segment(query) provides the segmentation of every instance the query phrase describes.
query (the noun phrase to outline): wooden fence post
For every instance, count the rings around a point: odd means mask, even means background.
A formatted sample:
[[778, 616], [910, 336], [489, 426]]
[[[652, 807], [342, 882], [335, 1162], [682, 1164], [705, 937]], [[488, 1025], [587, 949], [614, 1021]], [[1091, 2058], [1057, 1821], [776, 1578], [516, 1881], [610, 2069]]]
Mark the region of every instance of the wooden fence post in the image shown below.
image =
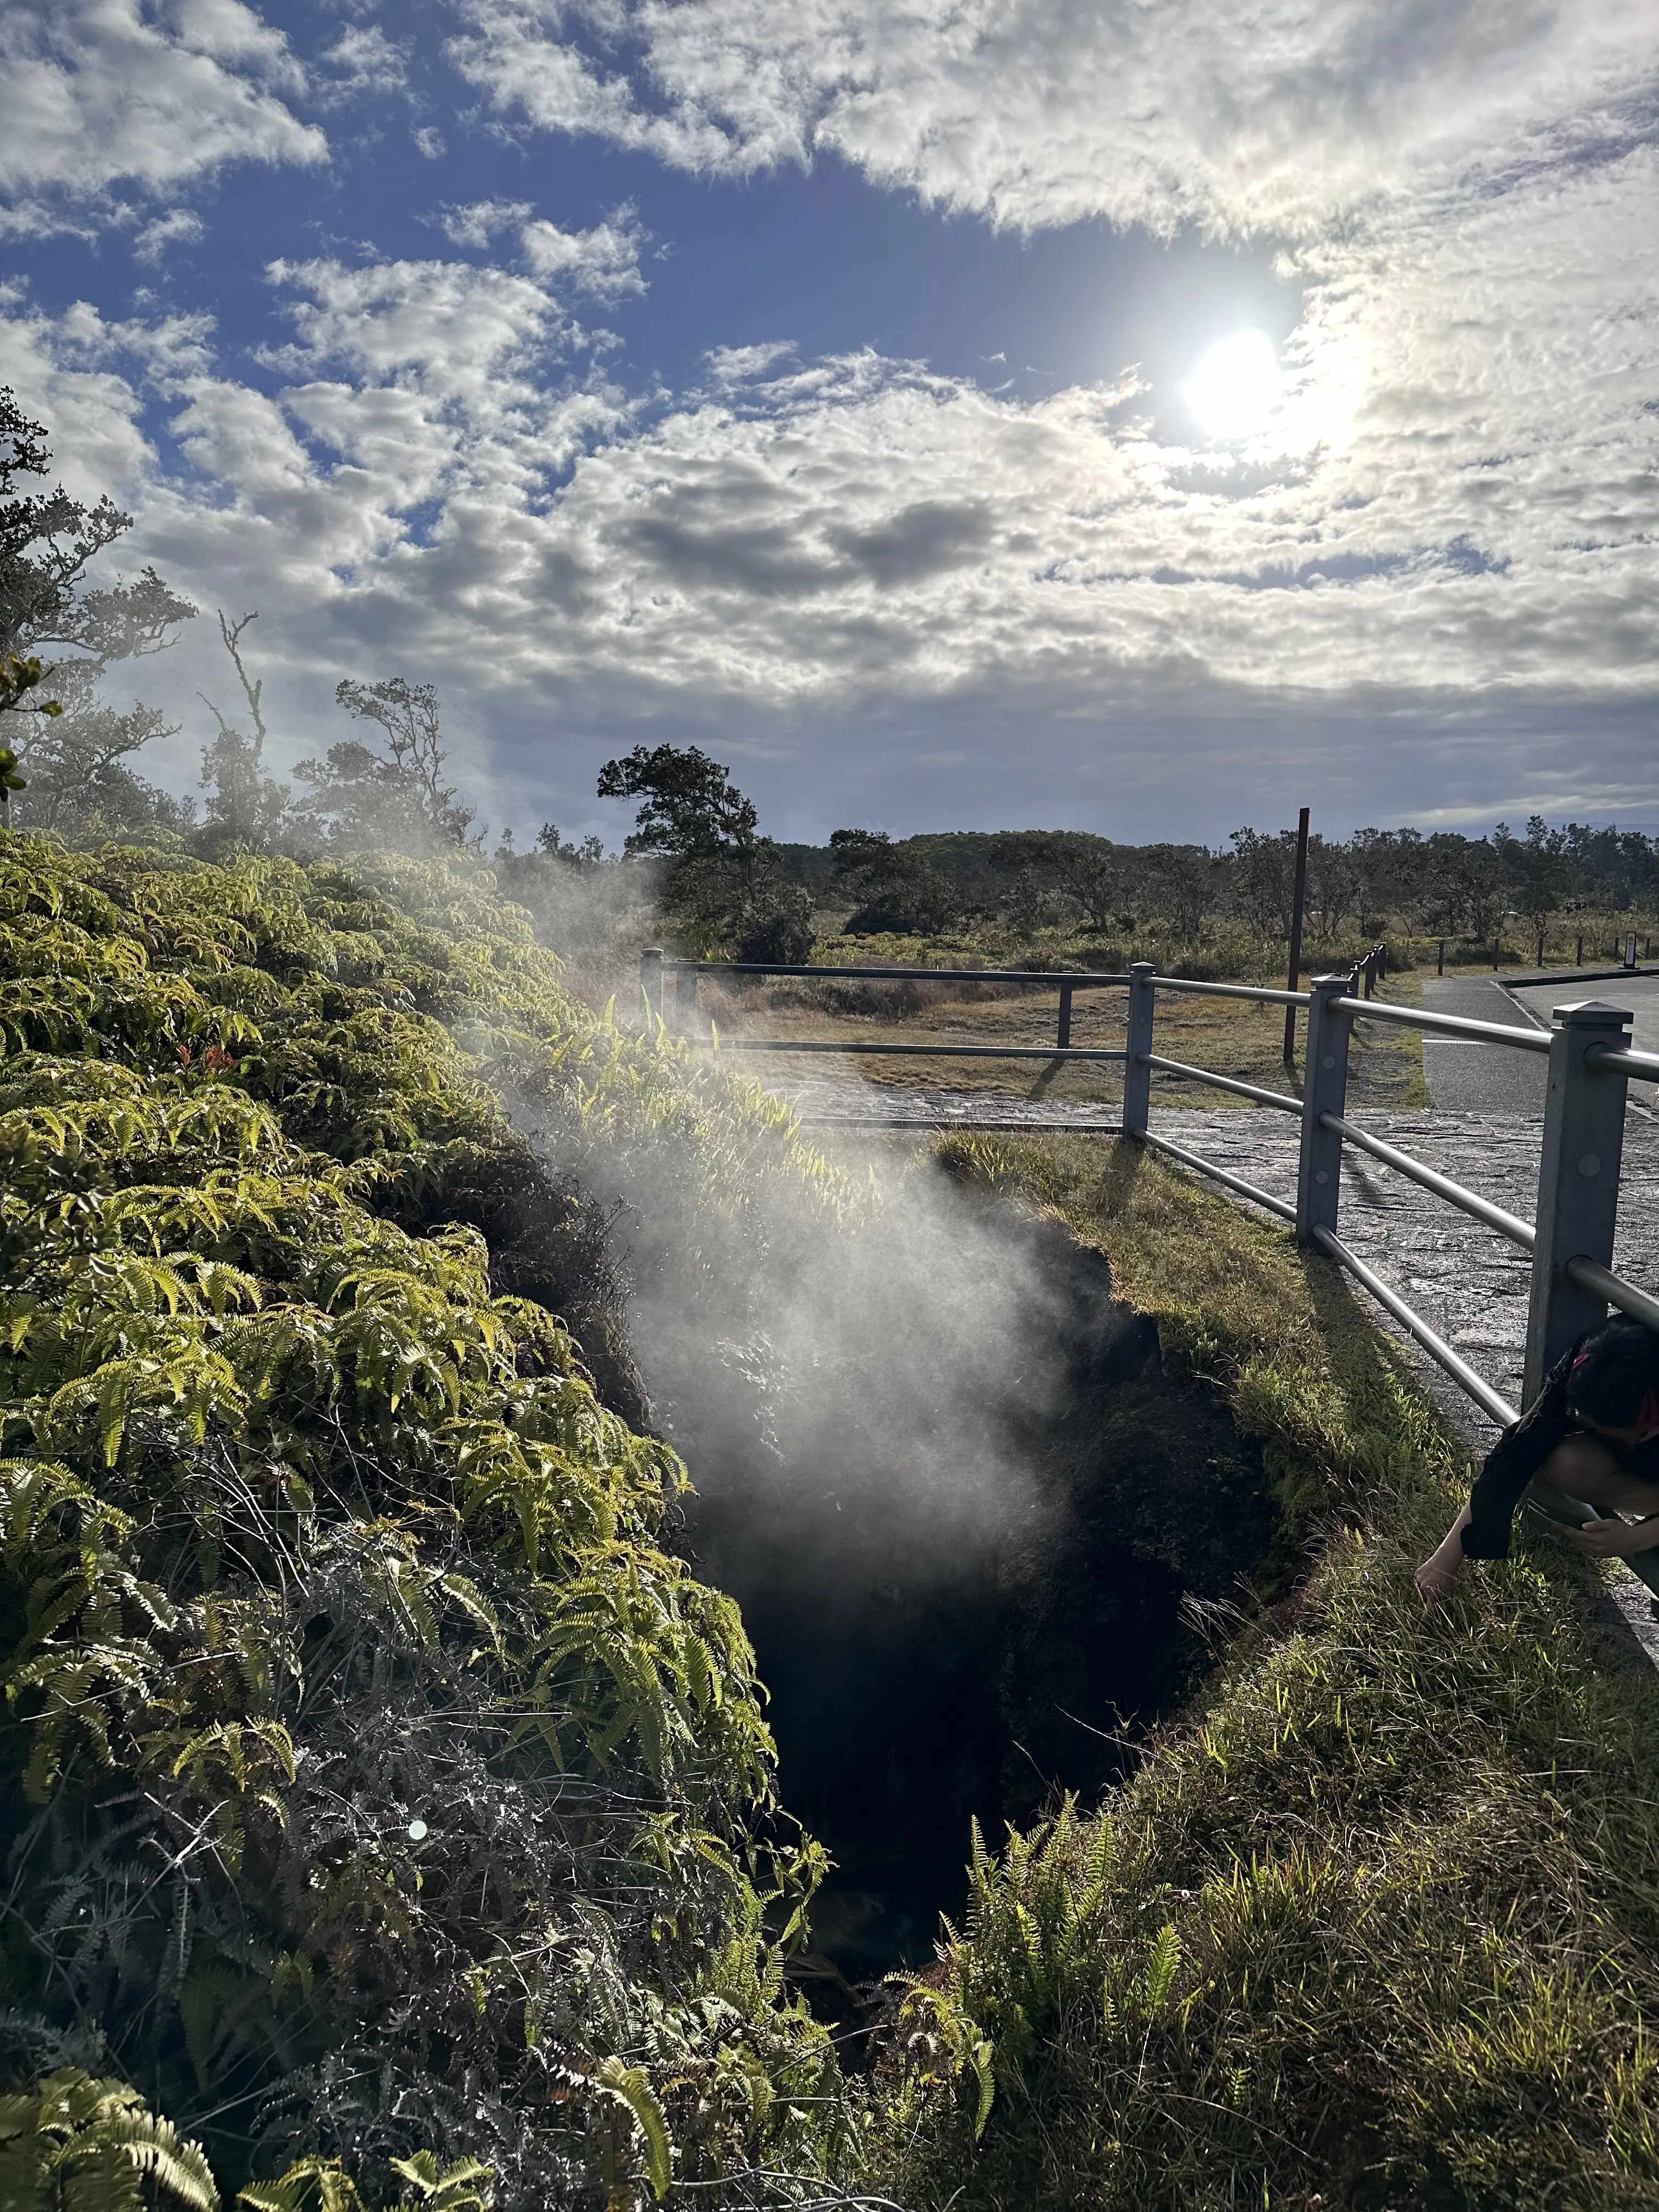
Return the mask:
[[[1300, 809], [1297, 832], [1287, 987], [1291, 992], [1298, 990], [1305, 898], [1310, 816], [1309, 807]], [[1285, 1012], [1283, 1058], [1287, 1064], [1294, 1059], [1297, 1008], [1289, 1006]]]

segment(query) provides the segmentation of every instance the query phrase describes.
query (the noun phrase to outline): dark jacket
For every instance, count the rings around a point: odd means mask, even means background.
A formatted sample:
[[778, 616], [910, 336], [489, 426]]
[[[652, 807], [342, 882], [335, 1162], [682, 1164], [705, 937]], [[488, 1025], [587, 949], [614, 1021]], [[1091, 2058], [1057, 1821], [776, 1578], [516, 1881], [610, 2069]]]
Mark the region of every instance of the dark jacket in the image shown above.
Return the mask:
[[[1471, 1493], [1472, 1520], [1462, 1533], [1464, 1555], [1476, 1559], [1504, 1558], [1509, 1553], [1513, 1513], [1529, 1482], [1567, 1436], [1583, 1432], [1568, 1411], [1568, 1382], [1574, 1360], [1589, 1338], [1578, 1339], [1550, 1372], [1540, 1394], [1518, 1422], [1505, 1430], [1485, 1462]], [[1626, 1449], [1607, 1445], [1625, 1472], [1656, 1484], [1656, 1510], [1659, 1510], [1659, 1436]]]

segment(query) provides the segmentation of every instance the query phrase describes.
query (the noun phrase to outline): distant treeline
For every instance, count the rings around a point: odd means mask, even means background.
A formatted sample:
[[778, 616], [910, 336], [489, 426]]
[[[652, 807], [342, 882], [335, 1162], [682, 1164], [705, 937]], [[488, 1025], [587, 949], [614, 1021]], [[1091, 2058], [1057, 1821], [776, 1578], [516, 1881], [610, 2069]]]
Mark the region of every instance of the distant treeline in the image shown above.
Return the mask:
[[[1242, 828], [1217, 850], [1195, 843], [1122, 844], [1085, 831], [936, 832], [893, 842], [878, 833], [838, 831], [828, 846], [780, 845], [781, 872], [808, 890], [817, 906], [848, 905], [848, 933], [932, 934], [971, 921], [994, 921], [1024, 933], [1055, 928], [1119, 933], [1152, 926], [1191, 939], [1223, 923], [1281, 939], [1290, 933], [1295, 867], [1295, 834]], [[1364, 829], [1346, 841], [1310, 838], [1306, 928], [1313, 941], [1399, 930], [1486, 943], [1513, 917], [1540, 927], [1560, 915], [1659, 912], [1659, 836], [1573, 823], [1554, 827], [1534, 816], [1519, 836], [1503, 823], [1486, 838], [1445, 831]]]

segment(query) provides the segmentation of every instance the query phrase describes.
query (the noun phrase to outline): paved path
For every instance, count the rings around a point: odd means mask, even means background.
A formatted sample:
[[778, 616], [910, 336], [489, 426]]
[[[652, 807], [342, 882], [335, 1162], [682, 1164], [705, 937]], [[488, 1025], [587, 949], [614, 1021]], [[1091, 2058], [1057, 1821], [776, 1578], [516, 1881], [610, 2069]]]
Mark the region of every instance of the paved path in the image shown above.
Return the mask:
[[[1344, 1160], [1340, 1217], [1343, 1241], [1394, 1286], [1511, 1403], [1520, 1393], [1530, 1279], [1530, 1258], [1516, 1247], [1390, 1170], [1350, 1150]], [[1364, 1124], [1384, 1139], [1525, 1218], [1534, 1213], [1541, 1121], [1538, 1115], [1443, 1113], [1366, 1115]], [[1154, 1111], [1153, 1128], [1283, 1199], [1294, 1198], [1298, 1132], [1293, 1121], [1271, 1115]], [[1642, 1288], [1659, 1291], [1659, 1125], [1632, 1118], [1626, 1132], [1615, 1267]]]
[[[1632, 1038], [1638, 1049], [1659, 1051], [1659, 976], [1635, 975], [1582, 982], [1558, 978], [1547, 984], [1502, 985], [1488, 978], [1466, 977], [1426, 980], [1422, 987], [1425, 1010], [1513, 1026], [1530, 1024], [1547, 1030], [1553, 1006], [1581, 999], [1598, 997], [1635, 1012]], [[1541, 1114], [1546, 1079], [1544, 1056], [1468, 1039], [1439, 1038], [1424, 1036], [1425, 1079], [1435, 1107], [1455, 1111], [1534, 1115]], [[1650, 1112], [1656, 1103], [1653, 1085], [1632, 1085], [1633, 1101]]]
[[[1436, 1107], [1456, 1111], [1527, 1115], [1542, 1115], [1547, 1066], [1544, 1056], [1471, 1039], [1437, 1038], [1425, 1034], [1423, 1043], [1425, 1080]], [[1465, 978], [1425, 980], [1421, 995], [1425, 1011], [1515, 1027], [1528, 1026], [1532, 1010], [1511, 999], [1495, 981]], [[1531, 1025], [1547, 1026], [1547, 1010], [1540, 1023], [1534, 1014]]]

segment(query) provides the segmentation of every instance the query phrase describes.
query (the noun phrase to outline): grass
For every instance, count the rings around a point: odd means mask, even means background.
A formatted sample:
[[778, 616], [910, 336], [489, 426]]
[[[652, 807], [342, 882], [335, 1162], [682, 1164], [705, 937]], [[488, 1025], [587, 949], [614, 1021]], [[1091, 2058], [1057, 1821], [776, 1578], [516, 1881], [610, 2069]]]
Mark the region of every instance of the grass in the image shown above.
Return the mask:
[[1261, 1437], [1302, 1554], [1279, 1559], [1277, 1603], [1243, 1601], [1222, 1665], [1204, 1701], [1154, 1741], [1139, 1772], [1091, 1815], [1073, 1811], [977, 1863], [970, 1914], [937, 1970], [914, 1990], [882, 2085], [890, 2193], [909, 2204], [975, 2212], [1271, 2207], [1273, 2212], [1484, 2212], [1492, 2206], [1587, 2212], [1659, 2203], [1659, 1684], [1603, 1628], [1598, 1571], [1544, 1542], [1477, 1573], [1443, 1616], [1424, 1620], [1411, 1571], [1450, 1518], [1466, 1471], [1463, 1451], [1333, 1270], [1152, 1157], [1081, 1139], [994, 1139], [957, 1134], [944, 1148], [955, 1170], [1048, 1205], [1111, 1255], [1120, 1294], [1158, 1316], [1167, 1354], [1218, 1377], [1242, 1425]]
[[[686, 1021], [689, 1034], [732, 1036], [906, 1043], [1047, 1044], [1054, 1039], [1057, 998], [1054, 991], [1000, 994], [970, 987], [873, 988], [837, 1005], [829, 987], [803, 987], [793, 982], [738, 988], [702, 983], [698, 1022]], [[848, 1078], [887, 1089], [951, 1088], [1051, 1103], [1117, 1100], [1121, 1095], [1121, 1070], [1113, 1063], [975, 1060], [926, 1057], [744, 1053], [741, 1066], [769, 1082]], [[1158, 1001], [1155, 1044], [1161, 1054], [1284, 1092], [1300, 1095], [1300, 1054], [1288, 1072], [1283, 1059], [1284, 1009], [1273, 1006], [1165, 992]], [[1373, 1031], [1354, 1042], [1350, 1093], [1358, 1103], [1405, 1107], [1425, 1105], [1420, 1042], [1414, 1033]], [[1122, 1047], [1127, 991], [1108, 988], [1074, 993], [1071, 1037], [1073, 1047]], [[1154, 1086], [1173, 1103], [1240, 1108], [1246, 1103], [1228, 1093], [1159, 1073]]]

